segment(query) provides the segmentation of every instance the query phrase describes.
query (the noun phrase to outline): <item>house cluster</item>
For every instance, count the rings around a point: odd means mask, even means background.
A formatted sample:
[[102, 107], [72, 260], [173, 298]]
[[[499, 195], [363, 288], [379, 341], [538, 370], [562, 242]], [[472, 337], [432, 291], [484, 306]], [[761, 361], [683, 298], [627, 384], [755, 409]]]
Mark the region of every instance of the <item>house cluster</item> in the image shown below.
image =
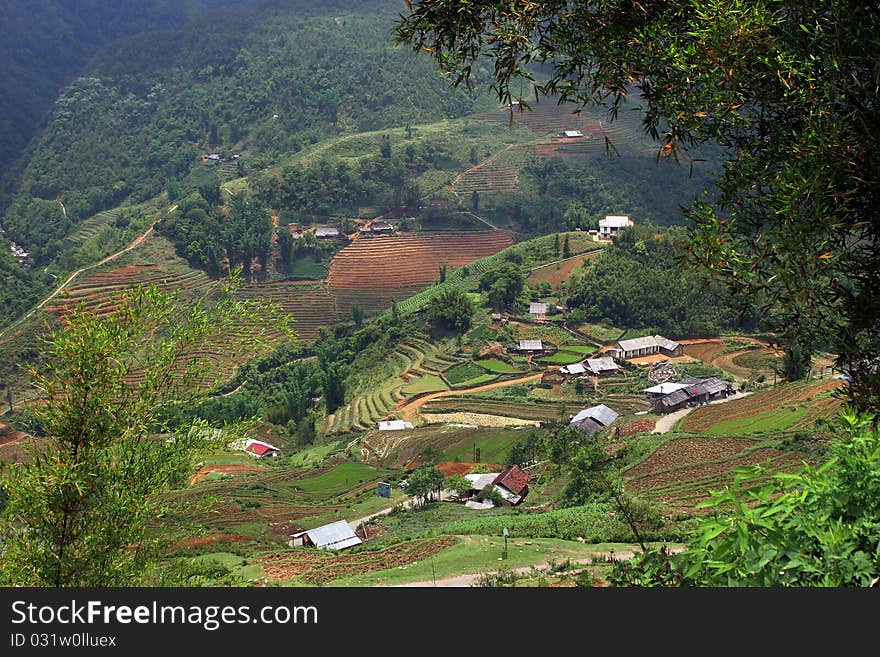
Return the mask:
[[734, 393], [732, 382], [712, 377], [697, 377], [683, 380], [679, 382], [665, 382], [645, 389], [646, 400], [651, 404], [652, 410], [658, 413], [669, 413], [687, 407], [725, 398]]
[[607, 350], [615, 358], [627, 360], [644, 356], [660, 354], [672, 357], [682, 356], [684, 352], [682, 344], [658, 335], [654, 335], [619, 341], [617, 348]]
[[582, 410], [571, 418], [567, 427], [580, 429], [586, 436], [590, 436], [610, 426], [619, 417], [618, 413], [609, 407], [603, 404], [599, 404]]
[[202, 162], [224, 162], [232, 161], [236, 160], [240, 158], [240, 154], [236, 154], [226, 157], [224, 157], [219, 154], [215, 153], [210, 153], [212, 154], [207, 154], [202, 157]]
[[604, 218], [599, 220], [599, 229], [598, 236], [600, 240], [611, 240], [617, 233], [620, 229], [633, 226], [635, 222], [627, 215], [606, 215]]
[[13, 242], [10, 242], [10, 249], [13, 256], [19, 263], [21, 265], [26, 268], [29, 266], [28, 258], [30, 254], [24, 249]]
[[493, 501], [480, 497], [480, 493], [488, 488], [496, 492], [503, 502], [512, 506], [518, 505], [528, 495], [531, 476], [518, 466], [514, 465], [501, 472], [463, 475], [471, 484], [471, 490], [462, 497], [467, 500], [465, 506], [478, 509], [490, 508], [494, 506]]

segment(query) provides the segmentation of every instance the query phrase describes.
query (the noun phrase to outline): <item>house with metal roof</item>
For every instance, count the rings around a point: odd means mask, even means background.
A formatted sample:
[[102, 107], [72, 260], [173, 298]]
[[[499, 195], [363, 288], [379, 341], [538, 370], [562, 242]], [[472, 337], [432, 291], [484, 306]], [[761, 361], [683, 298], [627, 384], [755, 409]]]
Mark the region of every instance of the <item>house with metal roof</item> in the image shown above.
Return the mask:
[[363, 543], [362, 539], [358, 537], [347, 521], [341, 520], [333, 523], [308, 530], [291, 534], [291, 539], [289, 543], [290, 547], [309, 546], [324, 549], [342, 549]]
[[541, 352], [544, 350], [544, 346], [541, 340], [533, 339], [527, 339], [523, 340], [519, 340], [518, 345], [518, 350], [521, 352]]
[[673, 357], [683, 355], [683, 346], [679, 343], [658, 335], [654, 335], [619, 341], [617, 353], [622, 358], [627, 359], [656, 354], [661, 353]]
[[665, 396], [679, 390], [687, 388], [687, 384], [672, 382], [664, 382], [643, 390], [646, 396], [646, 400], [650, 402], [654, 400]]
[[272, 457], [278, 456], [281, 452], [280, 448], [262, 441], [254, 439], [248, 439], [245, 444], [243, 450], [248, 454], [257, 458]]
[[560, 367], [560, 372], [564, 375], [581, 375], [585, 374], [587, 370], [584, 364], [580, 363], [575, 363]]
[[378, 422], [377, 426], [379, 431], [400, 430], [411, 429], [413, 428], [413, 424], [409, 422], [401, 420], [388, 420]]
[[[671, 391], [665, 394], [655, 394], [648, 398], [655, 412], [664, 413], [674, 412], [679, 409], [725, 398], [734, 393], [732, 382], [719, 379], [715, 377], [698, 377], [684, 380], [676, 384], [665, 383], [645, 390], [647, 398], [648, 391], [660, 388]], [[671, 390], [672, 386], [677, 389]]]
[[338, 228], [331, 226], [318, 226], [315, 230], [315, 234], [316, 238], [334, 238], [339, 237], [340, 234]]
[[634, 225], [634, 221], [627, 215], [606, 215], [605, 218], [599, 220], [599, 238], [609, 240], [622, 228], [630, 227]]
[[561, 133], [562, 138], [577, 138], [584, 137], [584, 135], [581, 131], [575, 130], [566, 130]]
[[[476, 500], [477, 495], [486, 488], [490, 487], [506, 502], [512, 505], [517, 505], [525, 498], [529, 491], [530, 476], [517, 465], [513, 465], [501, 472], [469, 474], [463, 475], [471, 483], [471, 489], [467, 497], [473, 499], [480, 505], [480, 500]], [[476, 507], [471, 504], [471, 508], [488, 508], [484, 506]]]
[[580, 429], [589, 435], [609, 426], [619, 417], [619, 414], [604, 404], [600, 404], [582, 410], [571, 419], [568, 425], [571, 428], [575, 427]]
[[611, 357], [601, 357], [603, 358], [587, 359], [584, 363], [587, 371], [594, 376], [608, 375], [617, 373], [620, 368]]
[[550, 304], [539, 302], [530, 302], [529, 313], [532, 318], [536, 320], [542, 320], [546, 318], [546, 316], [550, 310]]

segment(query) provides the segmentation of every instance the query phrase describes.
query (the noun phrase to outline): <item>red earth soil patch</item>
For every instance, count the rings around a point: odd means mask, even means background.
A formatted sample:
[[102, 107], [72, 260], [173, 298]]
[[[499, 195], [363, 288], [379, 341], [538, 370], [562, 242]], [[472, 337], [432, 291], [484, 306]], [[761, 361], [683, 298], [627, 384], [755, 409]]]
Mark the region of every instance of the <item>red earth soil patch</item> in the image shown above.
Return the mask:
[[289, 551], [267, 554], [260, 559], [262, 570], [267, 577], [277, 581], [285, 580], [301, 575], [306, 582], [319, 585], [339, 578], [358, 575], [377, 570], [383, 570], [409, 564], [432, 556], [458, 542], [454, 537], [443, 537], [436, 539], [421, 539], [400, 544], [382, 550], [351, 553], [336, 555], [304, 549], [294, 549]]
[[218, 465], [206, 466], [202, 468], [196, 473], [190, 477], [189, 486], [197, 483], [206, 477], [210, 472], [219, 472], [228, 476], [232, 476], [254, 472], [261, 472], [265, 469], [261, 466], [251, 465], [230, 464], [226, 465]]
[[237, 542], [249, 540], [249, 537], [240, 534], [222, 533], [216, 533], [208, 535], [192, 537], [181, 542], [173, 547], [172, 550], [187, 549], [204, 547], [219, 542]]
[[454, 475], [462, 475], [469, 474], [473, 468], [479, 465], [485, 466], [491, 471], [499, 471], [503, 469], [501, 465], [473, 462], [444, 462], [435, 466], [440, 470], [444, 477], [448, 477]]
[[304, 530], [304, 528], [296, 523], [286, 522], [281, 522], [277, 523], [272, 523], [267, 527], [270, 534], [277, 536], [289, 537], [290, 535]]
[[428, 233], [397, 236], [366, 240], [357, 240], [340, 251], [333, 259], [327, 283], [330, 288], [373, 290], [419, 287], [430, 284], [438, 277], [439, 267], [444, 263], [450, 268], [462, 266], [480, 258], [494, 254], [511, 245], [512, 240], [509, 234], [501, 230], [487, 231]]
[[545, 265], [532, 271], [528, 279], [528, 284], [533, 287], [545, 281], [554, 287], [564, 281], [568, 280], [572, 272], [583, 264], [586, 259], [595, 256], [598, 250], [590, 253], [582, 254], [571, 258], [562, 262]]
[[631, 436], [637, 433], [650, 432], [654, 430], [656, 423], [655, 419], [649, 419], [645, 418], [625, 423], [620, 428], [619, 436], [623, 438]]

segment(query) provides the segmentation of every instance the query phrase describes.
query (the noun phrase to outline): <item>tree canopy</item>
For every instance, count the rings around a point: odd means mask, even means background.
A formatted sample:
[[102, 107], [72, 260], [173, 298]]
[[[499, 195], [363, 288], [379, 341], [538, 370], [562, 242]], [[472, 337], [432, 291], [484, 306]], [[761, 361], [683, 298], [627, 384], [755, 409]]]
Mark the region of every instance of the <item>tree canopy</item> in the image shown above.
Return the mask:
[[[642, 106], [644, 130], [662, 141], [657, 156], [687, 161], [694, 146], [715, 142], [725, 149], [729, 156], [717, 183], [718, 197], [691, 204], [685, 212], [692, 222], [691, 256], [727, 284], [754, 295], [775, 316], [776, 324], [808, 357], [820, 336], [831, 336], [842, 367], [856, 365], [850, 392], [858, 407], [877, 407], [880, 402], [880, 326], [873, 314], [880, 300], [880, 260], [876, 259], [880, 230], [877, 210], [880, 193], [880, 111], [877, 104], [876, 53], [880, 47], [880, 14], [868, 3], [843, 0], [746, 0], [628, 3], [606, 0], [574, 3], [558, 0], [544, 3], [458, 2], [436, 0], [413, 2], [395, 26], [396, 40], [429, 52], [458, 84], [470, 85], [489, 59], [500, 99], [510, 102], [515, 82], [535, 79], [534, 94], [555, 96], [561, 101], [606, 105], [612, 118], [627, 99], [637, 98]], [[538, 81], [532, 72], [538, 64], [550, 77]], [[526, 109], [529, 98], [517, 98]]]

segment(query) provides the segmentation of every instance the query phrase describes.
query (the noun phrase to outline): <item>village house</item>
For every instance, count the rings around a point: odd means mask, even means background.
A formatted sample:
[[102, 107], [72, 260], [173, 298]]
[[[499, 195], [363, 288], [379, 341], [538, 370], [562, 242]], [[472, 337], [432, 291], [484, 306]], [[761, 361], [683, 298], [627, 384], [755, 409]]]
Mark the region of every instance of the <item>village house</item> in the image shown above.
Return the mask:
[[362, 228], [361, 232], [373, 234], [393, 234], [395, 230], [394, 225], [384, 221], [374, 221], [369, 225]]
[[658, 413], [670, 413], [685, 408], [725, 398], [734, 393], [732, 382], [719, 379], [715, 377], [700, 377], [686, 379], [677, 383], [665, 383], [645, 389], [646, 397], [654, 411]]
[[581, 131], [575, 130], [567, 130], [562, 132], [560, 136], [563, 138], [580, 138], [585, 136]]
[[604, 218], [599, 220], [599, 239], [610, 240], [622, 228], [630, 227], [634, 225], [634, 221], [627, 215], [620, 216], [616, 215], [608, 215]]
[[288, 544], [292, 547], [307, 546], [322, 549], [333, 549], [338, 550], [354, 546], [363, 543], [346, 520], [340, 520], [336, 522], [309, 530], [295, 533], [290, 535], [291, 539]]
[[518, 340], [518, 347], [508, 349], [514, 353], [531, 354], [540, 354], [544, 352], [545, 348], [541, 340], [535, 339]]
[[620, 415], [605, 404], [600, 404], [582, 410], [571, 419], [568, 425], [569, 428], [577, 428], [583, 431], [587, 437], [611, 425]]
[[340, 234], [338, 228], [330, 226], [318, 226], [315, 230], [315, 238], [338, 238]]
[[501, 472], [491, 473], [469, 474], [463, 476], [471, 483], [471, 489], [464, 497], [470, 498], [466, 505], [472, 508], [488, 508], [494, 505], [489, 501], [476, 499], [480, 492], [490, 486], [501, 498], [505, 503], [516, 506], [528, 495], [531, 476], [515, 464]]
[[659, 335], [655, 335], [618, 341], [618, 348], [609, 351], [619, 358], [628, 359], [657, 354], [661, 354], [674, 357], [683, 355], [683, 346], [679, 343], [668, 339]]
[[244, 447], [244, 451], [251, 456], [256, 458], [273, 457], [280, 455], [281, 449], [268, 443], [254, 439], [248, 439]]
[[583, 362], [588, 373], [593, 376], [597, 376], [612, 375], [618, 373], [620, 368], [611, 357], [604, 357], [600, 358], [588, 359]]
[[379, 431], [400, 430], [411, 429], [413, 428], [413, 424], [409, 422], [397, 419], [393, 420], [380, 421], [377, 426]]
[[550, 312], [550, 304], [539, 302], [530, 302], [529, 309], [530, 318], [536, 321], [542, 321], [546, 319], [546, 315]]
[[564, 375], [574, 376], [583, 375], [587, 372], [586, 367], [581, 363], [573, 363], [575, 364], [566, 365], [560, 368], [560, 372]]

